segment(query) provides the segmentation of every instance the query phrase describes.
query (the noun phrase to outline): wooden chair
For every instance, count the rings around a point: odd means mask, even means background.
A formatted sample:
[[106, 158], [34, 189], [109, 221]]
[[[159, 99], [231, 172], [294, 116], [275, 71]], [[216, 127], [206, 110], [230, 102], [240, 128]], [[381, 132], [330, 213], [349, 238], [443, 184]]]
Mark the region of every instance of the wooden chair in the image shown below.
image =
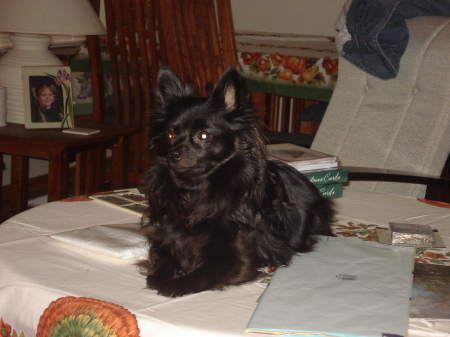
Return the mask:
[[[155, 102], [154, 85], [157, 80], [157, 74], [160, 66], [173, 68], [183, 80], [190, 80], [196, 85], [198, 95], [205, 95], [207, 85], [216, 82], [224, 70], [233, 65], [237, 65], [237, 55], [235, 47], [230, 0], [197, 0], [193, 1], [173, 0], [104, 0], [107, 31], [107, 43], [114, 96], [112, 117], [107, 114], [105, 98], [105, 84], [102, 63], [100, 38], [96, 36], [88, 37], [88, 48], [91, 70], [91, 81], [93, 90], [94, 114], [86, 119], [129, 125], [136, 127], [136, 135], [131, 138], [130, 149], [130, 167], [128, 178], [130, 185], [140, 185], [147, 166], [147, 136], [150, 128], [149, 117]], [[91, 0], [92, 5], [99, 12], [100, 0]]]
[[[105, 99], [105, 80], [102, 64], [101, 47], [100, 38], [96, 36], [87, 37], [91, 71], [91, 80], [93, 91], [94, 114], [87, 119], [131, 126], [135, 127], [135, 135], [130, 139], [129, 167], [127, 181], [134, 186], [141, 184], [147, 166], [147, 137], [149, 125], [148, 121], [154, 101], [154, 93], [153, 84], [157, 77], [157, 58], [154, 1], [150, 0], [104, 0], [107, 32], [107, 46], [113, 91], [113, 112], [108, 114]], [[100, 0], [91, 0], [92, 5], [99, 12]]]
[[184, 81], [190, 81], [195, 84], [197, 95], [206, 95], [208, 86], [215, 83], [223, 72], [229, 67], [238, 65], [230, 1], [228, 0], [197, 0], [193, 1], [175, 0], [154, 0], [157, 19], [160, 45], [160, 66], [172, 68]]

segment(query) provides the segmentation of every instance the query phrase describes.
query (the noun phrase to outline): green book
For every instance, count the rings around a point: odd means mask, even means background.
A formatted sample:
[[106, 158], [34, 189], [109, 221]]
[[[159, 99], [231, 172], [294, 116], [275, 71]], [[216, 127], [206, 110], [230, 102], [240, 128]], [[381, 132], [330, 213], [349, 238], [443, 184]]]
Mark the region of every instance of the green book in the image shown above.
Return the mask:
[[348, 170], [341, 168], [335, 168], [337, 169], [322, 170], [302, 172], [303, 175], [310, 180], [313, 184], [318, 185], [329, 184], [342, 183], [348, 181]]
[[343, 196], [343, 184], [341, 183], [337, 183], [335, 184], [325, 184], [315, 185], [324, 198], [339, 198]]

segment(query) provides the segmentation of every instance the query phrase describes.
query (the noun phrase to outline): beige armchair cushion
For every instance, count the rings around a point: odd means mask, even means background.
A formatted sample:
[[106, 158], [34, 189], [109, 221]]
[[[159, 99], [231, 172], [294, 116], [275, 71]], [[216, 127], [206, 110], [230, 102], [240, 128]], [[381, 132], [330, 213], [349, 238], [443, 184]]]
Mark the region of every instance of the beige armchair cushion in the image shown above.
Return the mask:
[[[339, 62], [339, 79], [326, 113], [311, 148], [339, 156], [341, 165], [393, 169], [423, 174], [440, 175], [450, 150], [450, 18], [428, 16], [407, 20], [410, 37], [407, 49], [401, 60], [399, 74], [395, 79], [382, 80], [368, 74], [341, 58]], [[359, 182], [355, 181], [350, 183], [348, 188], [364, 191], [380, 192], [418, 197], [425, 196], [425, 186], [397, 183], [375, 182]]]

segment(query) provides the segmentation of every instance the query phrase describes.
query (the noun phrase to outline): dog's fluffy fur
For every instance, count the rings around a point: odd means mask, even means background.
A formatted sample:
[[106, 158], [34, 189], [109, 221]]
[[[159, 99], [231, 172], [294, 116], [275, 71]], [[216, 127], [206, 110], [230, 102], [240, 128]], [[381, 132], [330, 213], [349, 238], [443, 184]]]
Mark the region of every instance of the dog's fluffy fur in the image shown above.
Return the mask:
[[280, 162], [266, 160], [265, 143], [259, 120], [254, 114], [242, 85], [240, 76], [236, 68], [231, 68], [223, 74], [207, 99], [195, 97], [191, 86], [183, 84], [174, 72], [168, 69], [160, 70], [158, 88], [160, 109], [152, 113], [150, 145], [151, 162], [146, 179], [146, 193], [149, 205], [146, 214], [149, 219], [149, 225], [146, 229], [150, 245], [149, 259], [140, 264], [147, 279], [147, 286], [166, 296], [175, 297], [207, 290], [219, 290], [230, 285], [237, 285], [254, 280], [259, 276], [259, 267], [287, 265], [296, 252], [309, 252], [316, 241], [315, 235], [332, 235], [329, 225], [334, 215], [331, 201], [322, 197], [315, 187], [302, 175], [294, 169]]

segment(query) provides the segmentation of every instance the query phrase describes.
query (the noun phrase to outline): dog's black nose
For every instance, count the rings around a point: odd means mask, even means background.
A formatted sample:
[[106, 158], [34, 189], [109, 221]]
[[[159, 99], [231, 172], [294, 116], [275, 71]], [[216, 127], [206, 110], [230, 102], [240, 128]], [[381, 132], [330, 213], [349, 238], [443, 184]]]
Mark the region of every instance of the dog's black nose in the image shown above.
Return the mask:
[[180, 152], [176, 151], [173, 151], [171, 155], [171, 160], [175, 162], [179, 161], [181, 159], [181, 155]]

